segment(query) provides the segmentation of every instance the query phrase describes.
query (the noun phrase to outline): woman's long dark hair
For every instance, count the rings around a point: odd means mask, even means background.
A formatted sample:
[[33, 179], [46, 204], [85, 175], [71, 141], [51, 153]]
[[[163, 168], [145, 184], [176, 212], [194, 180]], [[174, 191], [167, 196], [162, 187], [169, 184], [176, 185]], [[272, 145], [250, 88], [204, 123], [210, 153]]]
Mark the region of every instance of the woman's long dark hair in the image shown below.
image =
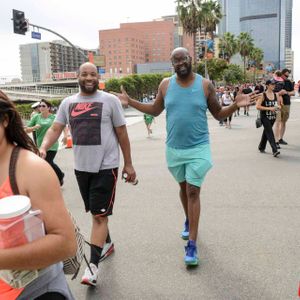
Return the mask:
[[16, 109], [16, 108], [12, 101], [10, 101], [7, 95], [0, 90], [0, 122], [2, 123], [6, 120], [8, 124], [5, 129], [5, 136], [9, 143], [18, 145], [23, 148], [38, 154], [38, 150], [32, 140], [24, 130], [22, 121], [20, 116]]

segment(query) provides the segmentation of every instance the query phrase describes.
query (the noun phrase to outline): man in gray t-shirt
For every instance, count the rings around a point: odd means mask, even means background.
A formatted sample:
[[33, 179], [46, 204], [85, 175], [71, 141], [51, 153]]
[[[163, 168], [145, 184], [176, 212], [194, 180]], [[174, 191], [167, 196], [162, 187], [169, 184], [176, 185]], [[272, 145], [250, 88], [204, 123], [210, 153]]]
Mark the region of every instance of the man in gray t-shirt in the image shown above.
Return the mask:
[[59, 108], [55, 121], [61, 124], [65, 125], [69, 124], [73, 141], [75, 164], [75, 170], [95, 173], [100, 170], [116, 168], [119, 166], [119, 153], [118, 140], [113, 128], [124, 126], [126, 123], [120, 102], [116, 96], [101, 91], [97, 91], [91, 96], [83, 96], [79, 93], [64, 99]]
[[90, 265], [85, 271], [81, 283], [89, 285], [97, 285], [98, 265], [101, 260], [112, 252], [114, 246], [110, 239], [108, 228], [108, 216], [112, 214], [119, 166], [119, 144], [124, 158], [124, 166], [121, 174], [127, 174], [126, 181], [134, 182], [136, 178], [135, 170], [132, 165], [130, 147], [123, 110], [117, 97], [102, 91], [98, 91], [98, 77], [97, 68], [92, 63], [85, 63], [79, 67], [78, 79], [80, 87], [80, 93], [64, 99], [59, 108], [55, 121], [44, 138], [40, 151], [43, 158], [47, 150], [59, 137], [64, 127], [68, 125], [72, 134], [75, 164], [75, 173], [81, 195], [84, 201], [86, 212], [91, 212], [93, 220], [91, 234], [91, 248]]

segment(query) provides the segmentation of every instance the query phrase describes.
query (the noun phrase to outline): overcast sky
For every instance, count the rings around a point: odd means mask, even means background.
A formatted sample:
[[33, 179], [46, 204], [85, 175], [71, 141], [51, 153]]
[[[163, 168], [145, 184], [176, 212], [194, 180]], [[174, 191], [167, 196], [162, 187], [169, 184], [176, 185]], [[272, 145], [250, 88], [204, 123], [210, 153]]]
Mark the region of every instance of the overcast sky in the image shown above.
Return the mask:
[[[0, 18], [1, 22], [0, 31], [0, 38], [1, 42], [0, 53], [0, 77], [5, 76], [20, 76], [19, 44], [33, 43], [38, 41], [31, 38], [30, 31], [24, 36], [13, 33], [12, 14], [12, 9], [20, 10], [25, 12], [25, 16], [32, 24], [36, 24], [53, 30], [64, 36], [73, 43], [84, 48], [97, 48], [99, 43], [98, 38], [98, 30], [114, 28], [118, 28], [120, 23], [133, 22], [150, 21], [165, 15], [175, 14], [175, 0], [109, 0], [105, 1], [95, 0], [80, 1], [68, 0], [51, 0], [47, 1], [33, 0], [1, 0], [0, 9]], [[295, 66], [295, 80], [300, 80], [300, 40], [299, 36], [300, 28], [300, 0], [294, 0], [293, 15], [293, 48], [295, 56], [294, 64]], [[59, 38], [52, 34], [41, 31], [42, 37], [42, 41], [51, 41]], [[298, 37], [296, 39], [296, 33], [298, 33]]]

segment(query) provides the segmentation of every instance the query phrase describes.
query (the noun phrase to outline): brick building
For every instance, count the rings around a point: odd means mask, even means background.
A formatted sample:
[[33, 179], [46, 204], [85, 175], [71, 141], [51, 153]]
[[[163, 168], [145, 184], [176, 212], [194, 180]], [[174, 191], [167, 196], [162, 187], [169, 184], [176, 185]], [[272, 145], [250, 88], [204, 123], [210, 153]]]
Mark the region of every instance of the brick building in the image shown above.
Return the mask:
[[175, 47], [182, 46], [186, 47], [192, 52], [193, 46], [192, 38], [181, 34], [175, 16], [164, 17], [164, 18], [148, 22], [128, 23], [121, 23], [119, 29], [99, 30], [100, 54], [105, 56], [105, 70], [107, 75], [112, 75], [116, 76], [124, 74], [129, 74], [136, 73], [136, 66], [139, 64], [149, 64], [154, 63], [156, 64], [170, 62], [170, 54]]

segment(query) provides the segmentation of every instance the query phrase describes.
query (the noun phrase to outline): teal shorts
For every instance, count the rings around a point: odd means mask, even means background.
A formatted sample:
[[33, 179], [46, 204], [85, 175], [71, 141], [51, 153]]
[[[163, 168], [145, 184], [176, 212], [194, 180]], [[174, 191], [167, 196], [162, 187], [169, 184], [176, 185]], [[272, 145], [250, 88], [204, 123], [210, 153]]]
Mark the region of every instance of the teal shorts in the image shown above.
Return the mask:
[[192, 185], [200, 187], [202, 184], [207, 173], [212, 167], [212, 163], [210, 145], [206, 144], [204, 145], [200, 145], [193, 148], [187, 149], [177, 149], [171, 148], [167, 146], [166, 151], [166, 157], [168, 168], [171, 173], [177, 182], [181, 183], [185, 181]]

